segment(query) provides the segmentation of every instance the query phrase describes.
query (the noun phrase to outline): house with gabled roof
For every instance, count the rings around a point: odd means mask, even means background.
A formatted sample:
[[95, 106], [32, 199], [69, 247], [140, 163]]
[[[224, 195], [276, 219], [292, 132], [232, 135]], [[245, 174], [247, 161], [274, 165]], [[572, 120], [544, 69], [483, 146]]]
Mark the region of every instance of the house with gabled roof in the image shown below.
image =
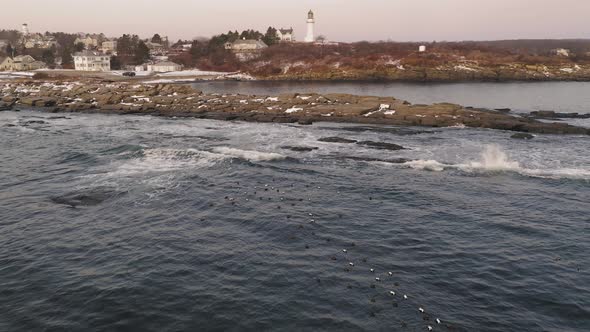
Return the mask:
[[282, 28], [277, 30], [277, 39], [278, 37], [281, 42], [291, 42], [295, 41], [293, 28], [288, 29], [284, 29]]

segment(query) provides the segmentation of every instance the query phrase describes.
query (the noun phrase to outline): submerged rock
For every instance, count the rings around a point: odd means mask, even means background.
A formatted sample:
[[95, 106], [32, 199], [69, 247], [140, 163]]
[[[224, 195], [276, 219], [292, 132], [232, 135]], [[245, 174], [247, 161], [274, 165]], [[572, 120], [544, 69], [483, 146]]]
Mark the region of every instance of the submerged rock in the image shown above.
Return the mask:
[[504, 113], [508, 113], [512, 111], [511, 110], [510, 108], [497, 108], [494, 110], [500, 112]]
[[367, 141], [360, 141], [362, 142], [357, 142], [358, 145], [368, 146], [368, 147], [376, 149], [390, 150], [393, 151], [406, 149], [404, 147], [396, 144], [390, 143], [381, 142]]
[[337, 158], [339, 159], [350, 160], [366, 162], [379, 162], [395, 164], [402, 164], [411, 161], [410, 159], [401, 158], [389, 159], [384, 159], [368, 157], [350, 156], [344, 156]]
[[586, 119], [590, 119], [590, 113], [585, 114], [573, 113], [561, 113], [553, 111], [545, 110], [541, 110], [543, 111], [534, 111], [529, 113], [529, 116], [534, 118], [549, 119], [569, 118]]
[[298, 124], [303, 125], [312, 125], [313, 123], [314, 122], [310, 119], [299, 119], [297, 122]]
[[6, 103], [2, 102], [0, 102], [0, 111], [6, 111], [11, 110], [13, 105], [11, 104]]
[[516, 139], [522, 139], [529, 140], [534, 138], [535, 136], [531, 134], [525, 133], [516, 133], [511, 136], [511, 138]]
[[281, 149], [284, 149], [299, 152], [308, 152], [319, 149], [318, 147], [297, 146], [281, 146]]
[[355, 140], [338, 137], [324, 137], [317, 140], [321, 142], [336, 143], [342, 143], [349, 144], [356, 143], [359, 141]]
[[71, 207], [86, 206], [93, 206], [98, 205], [109, 199], [122, 195], [123, 193], [113, 191], [108, 189], [103, 189], [97, 188], [84, 192], [74, 192], [65, 194], [65, 195], [53, 197], [51, 199], [54, 203], [63, 205], [67, 205]]
[[21, 123], [22, 126], [26, 126], [40, 124], [47, 124], [47, 122], [40, 120], [29, 120]]

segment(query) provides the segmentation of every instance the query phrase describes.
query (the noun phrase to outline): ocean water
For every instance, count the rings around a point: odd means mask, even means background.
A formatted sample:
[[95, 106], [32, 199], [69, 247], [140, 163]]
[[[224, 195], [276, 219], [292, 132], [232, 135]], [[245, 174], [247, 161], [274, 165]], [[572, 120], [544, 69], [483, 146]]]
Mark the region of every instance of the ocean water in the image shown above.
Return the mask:
[[[513, 140], [510, 132], [459, 128], [427, 129], [317, 123], [311, 126], [92, 114], [50, 114], [27, 110], [0, 113], [0, 331], [193, 331], [197, 330], [384, 331], [463, 331], [590, 331], [590, 137], [538, 135], [532, 140]], [[407, 149], [398, 151], [379, 150], [360, 145], [318, 142], [321, 137], [335, 137], [400, 144]], [[288, 151], [285, 146], [302, 146], [318, 148], [307, 152]]]
[[344, 93], [360, 95], [371, 95], [393, 97], [409, 101], [416, 104], [428, 104], [444, 102], [456, 103], [465, 106], [492, 108], [510, 108], [516, 112], [527, 112], [539, 110], [553, 110], [557, 112], [569, 112], [590, 113], [590, 82], [509, 82], [495, 83], [491, 82], [445, 83], [362, 82], [287, 82], [245, 81], [241, 82], [223, 81], [206, 81], [192, 84], [196, 88], [209, 93], [239, 93], [261, 95], [271, 94], [312, 92], [321, 93]]

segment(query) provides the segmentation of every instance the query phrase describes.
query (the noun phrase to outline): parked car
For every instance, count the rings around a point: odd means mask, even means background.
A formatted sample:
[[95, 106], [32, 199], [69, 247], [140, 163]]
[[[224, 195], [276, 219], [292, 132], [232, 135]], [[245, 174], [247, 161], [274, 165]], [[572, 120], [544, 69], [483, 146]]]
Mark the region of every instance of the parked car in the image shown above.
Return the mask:
[[121, 75], [129, 77], [135, 77], [136, 75], [136, 73], [134, 72], [125, 72]]

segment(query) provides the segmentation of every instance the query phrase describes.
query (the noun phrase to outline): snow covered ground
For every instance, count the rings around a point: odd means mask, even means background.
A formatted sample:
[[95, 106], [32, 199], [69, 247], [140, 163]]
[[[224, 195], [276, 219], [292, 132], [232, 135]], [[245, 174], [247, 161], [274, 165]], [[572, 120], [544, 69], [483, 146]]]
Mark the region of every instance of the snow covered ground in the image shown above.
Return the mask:
[[13, 72], [5, 71], [7, 72], [2, 71], [1, 73], [0, 71], [0, 79], [10, 79], [27, 78], [31, 77], [36, 73], [32, 72]]
[[147, 84], [157, 84], [176, 83], [185, 83], [192, 82], [195, 80], [191, 78], [186, 78], [188, 79], [158, 79], [146, 81], [141, 82]]
[[187, 70], [170, 72], [162, 73], [157, 73], [156, 76], [165, 77], [190, 76], [210, 76], [227, 75], [232, 73], [224, 72], [207, 71], [203, 71], [196, 69], [193, 70]]

